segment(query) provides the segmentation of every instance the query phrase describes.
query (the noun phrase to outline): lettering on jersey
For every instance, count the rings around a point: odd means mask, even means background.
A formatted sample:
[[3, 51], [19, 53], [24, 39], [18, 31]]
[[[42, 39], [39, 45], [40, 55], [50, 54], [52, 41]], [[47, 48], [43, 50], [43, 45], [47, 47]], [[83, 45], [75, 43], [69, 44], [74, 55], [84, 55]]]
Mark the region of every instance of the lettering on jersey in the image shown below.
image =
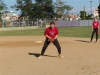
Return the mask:
[[97, 24], [98, 23], [94, 23], [95, 27]]
[[49, 34], [54, 35], [55, 33], [55, 31], [50, 31]]

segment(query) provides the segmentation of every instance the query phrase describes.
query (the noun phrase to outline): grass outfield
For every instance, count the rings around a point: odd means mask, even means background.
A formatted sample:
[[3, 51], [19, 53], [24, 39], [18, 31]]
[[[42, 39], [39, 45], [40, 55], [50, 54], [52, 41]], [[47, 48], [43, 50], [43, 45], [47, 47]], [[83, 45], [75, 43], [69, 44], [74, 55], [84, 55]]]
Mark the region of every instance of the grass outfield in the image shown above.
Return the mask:
[[[91, 27], [66, 27], [64, 28], [59, 28], [59, 36], [70, 37], [79, 37], [86, 38], [90, 38], [91, 34]], [[25, 30], [20, 30], [6, 31], [0, 31], [0, 36], [34, 36], [43, 35], [45, 29], [29, 29]]]

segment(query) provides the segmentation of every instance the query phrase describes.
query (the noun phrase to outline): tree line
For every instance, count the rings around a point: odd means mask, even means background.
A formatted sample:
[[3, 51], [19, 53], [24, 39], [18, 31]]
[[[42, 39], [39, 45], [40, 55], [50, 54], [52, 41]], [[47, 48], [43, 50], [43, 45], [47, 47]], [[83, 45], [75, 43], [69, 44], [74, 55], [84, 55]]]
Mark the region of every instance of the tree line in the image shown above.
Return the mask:
[[[21, 17], [27, 17], [31, 19], [34, 18], [56, 18], [54, 17], [59, 18], [63, 16], [66, 17], [69, 17], [68, 13], [69, 15], [69, 12], [74, 8], [72, 6], [67, 4], [67, 2], [63, 2], [62, 0], [57, 0], [57, 2], [53, 2], [52, 0], [16, 0], [16, 4], [12, 6], [11, 7], [11, 8], [17, 10], [15, 11], [20, 11], [21, 15]], [[7, 6], [4, 2], [3, 0], [0, 0], [0, 19], [1, 21], [2, 11], [7, 10]], [[91, 15], [86, 15], [86, 12], [84, 11], [80, 11], [80, 15], [81, 19], [90, 19], [91, 17]]]
[[[11, 8], [17, 10], [15, 11], [20, 11], [21, 13], [21, 17], [36, 18], [52, 18], [57, 17], [55, 18], [64, 16], [66, 15], [67, 17], [69, 12], [70, 11], [74, 8], [72, 6], [68, 5], [66, 4], [68, 3], [61, 1], [63, 0], [58, 0], [58, 1], [54, 3], [52, 0], [16, 0], [16, 4], [12, 6], [11, 7]], [[6, 5], [3, 0], [0, 0], [0, 11], [4, 10], [6, 6]]]
[[33, 0], [16, 0], [16, 5], [15, 3], [14, 7], [16, 10], [20, 10], [21, 12], [21, 16], [25, 16], [31, 18], [50, 18], [59, 17], [63, 16], [66, 12], [67, 11], [68, 12], [72, 10], [74, 8], [72, 7], [69, 5], [66, 4], [68, 3], [63, 2], [60, 0], [59, 0], [56, 2], [54, 4], [52, 0], [34, 0], [34, 3]]

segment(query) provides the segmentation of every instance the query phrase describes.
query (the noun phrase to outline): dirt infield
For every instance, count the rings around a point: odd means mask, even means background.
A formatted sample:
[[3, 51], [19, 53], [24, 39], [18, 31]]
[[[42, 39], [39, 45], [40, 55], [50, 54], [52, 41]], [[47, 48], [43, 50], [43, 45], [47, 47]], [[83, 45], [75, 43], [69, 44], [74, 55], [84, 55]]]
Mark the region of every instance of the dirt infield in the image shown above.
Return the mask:
[[[51, 43], [47, 49], [45, 53], [45, 57], [44, 55], [42, 59], [37, 59], [37, 55], [38, 57], [39, 55], [44, 42], [44, 38], [46, 37], [42, 36], [7, 36], [3, 36], [1, 37], [0, 38], [0, 75], [100, 75], [100, 41], [99, 39], [97, 43], [94, 43], [95, 39], [94, 39], [92, 43], [88, 43], [88, 41], [91, 39], [87, 38], [78, 38], [62, 37], [58, 37], [60, 43], [62, 48], [62, 53], [64, 56], [64, 58], [63, 59], [57, 58], [57, 54], [58, 55], [56, 47]], [[37, 40], [43, 41], [42, 43], [35, 43], [35, 41], [39, 41]]]

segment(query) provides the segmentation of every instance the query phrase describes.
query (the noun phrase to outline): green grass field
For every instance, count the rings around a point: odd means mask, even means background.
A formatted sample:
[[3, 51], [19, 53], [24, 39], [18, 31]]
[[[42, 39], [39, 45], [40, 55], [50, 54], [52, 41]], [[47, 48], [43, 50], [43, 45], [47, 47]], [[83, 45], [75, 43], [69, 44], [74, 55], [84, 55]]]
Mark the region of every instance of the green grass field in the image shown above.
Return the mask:
[[[91, 34], [91, 27], [65, 27], [63, 28], [59, 28], [59, 36], [70, 37], [77, 37], [86, 38], [90, 38]], [[43, 35], [45, 28], [41, 29], [34, 29], [20, 30], [6, 31], [0, 31], [0, 36], [36, 36], [40, 35], [38, 36]]]

